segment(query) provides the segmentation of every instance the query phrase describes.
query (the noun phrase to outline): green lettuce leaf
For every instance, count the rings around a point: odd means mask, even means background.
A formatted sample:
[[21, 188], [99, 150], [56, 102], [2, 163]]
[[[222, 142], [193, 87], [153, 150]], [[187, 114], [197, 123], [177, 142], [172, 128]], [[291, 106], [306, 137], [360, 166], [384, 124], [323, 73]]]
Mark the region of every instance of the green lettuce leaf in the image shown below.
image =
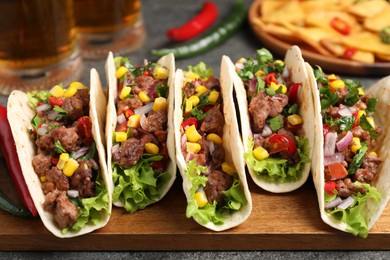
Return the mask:
[[27, 92], [28, 101], [28, 105], [32, 108], [35, 109], [38, 103], [38, 102], [43, 101], [48, 99], [51, 95], [48, 91], [30, 91], [32, 92]]
[[375, 187], [373, 187], [369, 184], [366, 183], [354, 182], [355, 185], [360, 186], [364, 186], [367, 192], [364, 194], [359, 193], [355, 196], [353, 196], [355, 200], [353, 204], [348, 208], [344, 210], [344, 209], [335, 208], [335, 209], [328, 211], [333, 217], [342, 222], [347, 224], [347, 229], [346, 231], [356, 236], [359, 236], [365, 238], [368, 236], [368, 220], [370, 216], [367, 215], [366, 208], [366, 204], [368, 200], [375, 200], [378, 204], [381, 198], [380, 194]]
[[213, 75], [213, 69], [211, 68], [207, 68], [206, 64], [203, 62], [199, 62], [197, 65], [193, 66], [188, 66], [188, 70], [199, 75], [202, 79], [206, 79]]
[[117, 165], [113, 165], [113, 180], [114, 184], [113, 199], [114, 203], [119, 200], [124, 204], [124, 207], [128, 212], [133, 213], [140, 209], [142, 209], [155, 202], [160, 198], [160, 190], [171, 178], [167, 171], [159, 172], [153, 170], [151, 163], [155, 161], [159, 161], [164, 158], [160, 155], [152, 156], [144, 154], [136, 164], [128, 169], [124, 169]]
[[275, 182], [286, 183], [296, 181], [301, 178], [304, 164], [310, 162], [309, 152], [309, 148], [308, 139], [304, 138], [296, 137], [297, 143], [298, 143], [297, 148], [298, 154], [301, 160], [297, 164], [293, 165], [287, 165], [287, 160], [285, 159], [270, 157], [262, 160], [258, 160], [254, 157], [252, 152], [254, 146], [254, 142], [252, 137], [250, 137], [248, 143], [247, 152], [245, 152], [244, 157], [247, 163], [248, 167], [254, 171], [258, 176], [268, 181]]

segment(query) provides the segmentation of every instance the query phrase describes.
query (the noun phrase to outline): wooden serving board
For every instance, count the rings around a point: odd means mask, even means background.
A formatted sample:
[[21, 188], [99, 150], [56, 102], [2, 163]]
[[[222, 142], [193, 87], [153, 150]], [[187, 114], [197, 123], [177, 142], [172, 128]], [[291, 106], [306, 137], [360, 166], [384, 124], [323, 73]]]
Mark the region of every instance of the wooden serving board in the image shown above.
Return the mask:
[[[39, 218], [25, 219], [11, 216], [0, 210], [0, 250], [14, 251], [59, 250], [84, 250], [88, 251], [109, 250], [121, 251], [126, 250], [383, 250], [390, 249], [390, 208], [389, 205], [377, 223], [371, 230], [367, 239], [359, 238], [332, 228], [323, 223], [320, 217], [315, 190], [311, 179], [301, 188], [293, 192], [285, 194], [271, 194], [260, 189], [249, 179], [249, 183], [253, 201], [253, 211], [247, 221], [238, 227], [224, 232], [215, 232], [207, 230], [192, 220], [185, 217], [186, 200], [181, 187], [181, 178], [178, 177], [169, 193], [160, 202], [134, 214], [130, 214], [119, 208], [114, 208], [111, 218], [106, 227], [89, 234], [73, 238], [61, 239], [56, 237], [46, 230]], [[5, 166], [4, 158], [0, 156], [0, 189], [15, 201], [20, 203], [20, 199], [16, 193]]]

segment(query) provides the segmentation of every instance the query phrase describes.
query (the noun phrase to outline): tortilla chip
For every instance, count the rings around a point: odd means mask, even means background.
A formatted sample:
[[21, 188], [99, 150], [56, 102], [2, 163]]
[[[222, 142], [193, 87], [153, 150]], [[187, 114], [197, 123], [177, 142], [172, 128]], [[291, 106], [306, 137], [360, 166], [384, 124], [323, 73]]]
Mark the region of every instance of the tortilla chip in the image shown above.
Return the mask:
[[354, 47], [361, 50], [375, 53], [376, 54], [386, 55], [390, 55], [390, 45], [382, 42], [378, 34], [373, 33], [369, 32], [364, 32], [357, 34], [353, 34], [349, 36], [341, 38], [344, 44], [348, 46]]
[[365, 28], [374, 32], [380, 32], [384, 27], [389, 26], [390, 26], [390, 4], [378, 14], [373, 17], [365, 18], [363, 24]]
[[292, 0], [294, 1], [288, 1], [279, 8], [272, 11], [264, 14], [262, 18], [265, 22], [278, 23], [285, 22], [297, 24], [302, 24], [304, 19], [305, 15], [301, 6], [297, 0]]
[[352, 5], [348, 8], [348, 12], [349, 12], [359, 17], [365, 18], [370, 17], [374, 17], [380, 13], [382, 12], [382, 10], [386, 9], [389, 4], [386, 0], [372, 0], [368, 1], [359, 1]]
[[322, 28], [329, 30], [334, 30], [331, 25], [331, 22], [334, 17], [337, 17], [349, 24], [352, 27], [356, 26], [357, 22], [355, 17], [344, 12], [338, 11], [316, 10], [312, 10], [314, 11], [309, 12], [305, 18], [306, 25], [309, 26], [314, 26]]
[[[343, 57], [346, 48], [347, 48], [340, 40], [328, 39], [322, 39], [320, 42], [324, 47], [335, 55], [339, 57]], [[355, 50], [357, 51], [352, 55], [351, 60], [367, 63], [374, 63], [375, 61], [375, 57], [373, 53], [359, 50]]]
[[375, 53], [375, 56], [380, 59], [386, 61], [390, 61], [390, 55], [386, 55], [377, 53]]

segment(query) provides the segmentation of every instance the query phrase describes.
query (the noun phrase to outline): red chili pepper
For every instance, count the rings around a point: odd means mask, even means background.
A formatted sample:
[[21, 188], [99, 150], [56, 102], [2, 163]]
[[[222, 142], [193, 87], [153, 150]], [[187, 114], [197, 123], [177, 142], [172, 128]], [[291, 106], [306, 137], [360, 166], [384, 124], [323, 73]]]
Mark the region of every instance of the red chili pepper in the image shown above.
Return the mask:
[[346, 35], [350, 34], [351, 30], [351, 26], [345, 21], [338, 17], [334, 17], [330, 22], [331, 27], [341, 34]]
[[129, 109], [128, 108], [125, 112], [125, 117], [128, 118], [133, 115], [134, 115], [134, 114], [133, 110]]
[[52, 96], [48, 98], [49, 103], [54, 106], [62, 106], [64, 102], [62, 98], [57, 98], [53, 96]]
[[28, 189], [25, 181], [23, 175], [17, 153], [14, 140], [7, 117], [7, 109], [3, 106], [0, 105], [0, 127], [1, 131], [0, 138], [0, 146], [3, 156], [4, 154], [5, 161], [11, 177], [17, 189], [26, 208], [30, 211], [33, 216], [37, 216], [38, 213]]
[[327, 124], [323, 124], [323, 133], [324, 139], [329, 132], [330, 132], [330, 128]]
[[355, 119], [355, 121], [352, 127], [353, 128], [357, 127], [359, 125], [358, 114], [357, 112], [353, 113], [352, 115]]
[[275, 77], [275, 73], [269, 73], [265, 78], [265, 80], [268, 86], [269, 84], [270, 86], [271, 82], [275, 82], [273, 83], [278, 84], [278, 81]]
[[289, 89], [289, 93], [288, 95], [289, 99], [289, 103], [293, 103], [294, 104], [298, 102], [298, 92], [299, 88], [301, 85], [301, 83], [296, 83], [292, 85], [291, 85]]
[[357, 51], [357, 49], [353, 47], [346, 47], [342, 56], [342, 58], [350, 60], [352, 57]]
[[186, 120], [181, 123], [183, 124], [181, 124], [183, 129], [186, 129], [188, 126], [195, 125], [195, 128], [199, 127], [198, 126], [198, 122], [196, 118], [192, 117], [191, 117]]
[[289, 136], [281, 134], [275, 134], [271, 136], [268, 141], [272, 144], [272, 147], [269, 153], [272, 154], [285, 150], [290, 154], [294, 154], [297, 150], [295, 143]]
[[198, 14], [183, 25], [177, 28], [169, 29], [166, 34], [171, 40], [179, 42], [189, 40], [194, 38], [199, 35], [212, 25], [218, 16], [218, 8], [214, 3], [210, 1], [206, 1], [203, 5], [201, 10]]
[[81, 135], [83, 138], [85, 143], [90, 144], [92, 135], [92, 124], [89, 118], [90, 117], [85, 116], [80, 118], [79, 117], [77, 124], [78, 128], [80, 129]]
[[334, 195], [334, 190], [337, 189], [337, 185], [336, 182], [332, 181], [328, 181], [330, 182], [325, 182], [325, 192], [330, 195]]

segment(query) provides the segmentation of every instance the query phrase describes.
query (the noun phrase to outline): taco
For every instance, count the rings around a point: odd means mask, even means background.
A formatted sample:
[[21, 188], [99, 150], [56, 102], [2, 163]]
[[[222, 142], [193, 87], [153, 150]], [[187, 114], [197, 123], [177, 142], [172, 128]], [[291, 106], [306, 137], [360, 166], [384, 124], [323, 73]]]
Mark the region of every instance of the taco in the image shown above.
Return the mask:
[[386, 206], [390, 196], [388, 179], [390, 178], [390, 172], [386, 169], [390, 168], [390, 160], [388, 156], [389, 130], [384, 127], [389, 122], [388, 103], [390, 99], [390, 77], [383, 79], [366, 91], [360, 82], [348, 79], [342, 79], [334, 74], [326, 75], [318, 66], [314, 70], [309, 66], [307, 66], [315, 99], [316, 145], [316, 152], [313, 156], [312, 171], [315, 186], [322, 220], [333, 228], [350, 233], [356, 236], [367, 237], [369, 231], [378, 219]]
[[252, 208], [251, 196], [247, 184], [245, 173], [245, 166], [241, 156], [243, 149], [239, 137], [238, 126], [232, 94], [233, 87], [226, 56], [223, 56], [221, 65], [220, 80], [215, 77], [212, 69], [206, 67], [205, 63], [201, 62], [195, 66], [189, 66], [187, 71], [177, 70], [175, 78], [175, 110], [174, 114], [175, 140], [177, 164], [183, 180], [182, 186], [187, 200], [186, 217], [191, 218], [204, 227], [216, 231], [222, 231], [239, 225], [245, 221], [250, 215]]
[[109, 84], [109, 99], [107, 109], [106, 137], [108, 156], [107, 162], [109, 175], [112, 179], [113, 204], [119, 207], [124, 207], [126, 211], [133, 213], [162, 199], [171, 187], [176, 177], [176, 165], [174, 151], [173, 112], [173, 87], [175, 66], [173, 54], [164, 56], [155, 63], [149, 62], [139, 66], [133, 65], [129, 59], [119, 56], [114, 58], [111, 52], [109, 54], [106, 65]]
[[110, 218], [112, 205], [107, 175], [105, 155], [105, 151], [101, 136], [105, 118], [105, 109], [99, 109], [96, 104], [104, 104], [106, 101], [97, 71], [92, 68], [90, 76], [90, 89], [78, 82], [72, 82], [67, 89], [60, 85], [56, 85], [49, 91], [34, 91], [27, 93], [15, 90], [10, 94], [8, 101], [8, 116], [24, 178], [44, 226], [56, 236], [62, 238], [73, 237], [88, 233], [105, 226]]
[[255, 183], [265, 190], [275, 193], [290, 192], [302, 186], [307, 179], [310, 171], [310, 160], [314, 147], [314, 125], [311, 119], [314, 107], [308, 79], [305, 68], [305, 63], [298, 47], [293, 46], [286, 53], [285, 61], [275, 60], [270, 52], [265, 49], [258, 50], [256, 56], [248, 59], [243, 58], [238, 60], [235, 65], [236, 72], [232, 72], [234, 80], [234, 87], [239, 107], [242, 139], [245, 151], [244, 156], [249, 173]]

